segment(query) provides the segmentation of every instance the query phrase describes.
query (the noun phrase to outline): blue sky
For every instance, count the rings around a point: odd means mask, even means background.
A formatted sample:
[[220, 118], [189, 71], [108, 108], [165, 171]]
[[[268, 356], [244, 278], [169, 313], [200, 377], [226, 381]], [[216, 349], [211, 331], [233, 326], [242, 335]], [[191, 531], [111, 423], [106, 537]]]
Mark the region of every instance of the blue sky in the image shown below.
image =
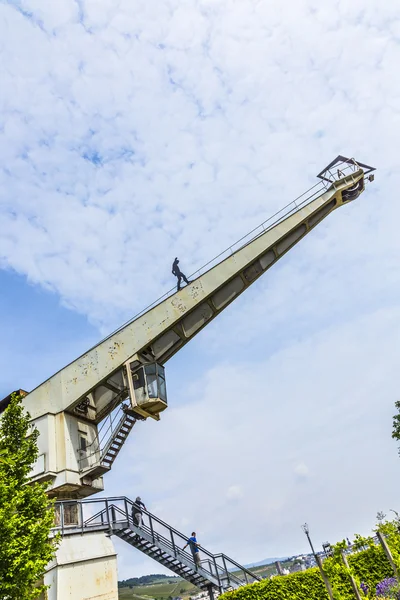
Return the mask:
[[1, 362], [3, 367], [0, 385], [0, 396], [3, 397], [15, 389], [31, 390], [43, 381], [51, 374], [75, 358], [79, 352], [83, 352], [99, 339], [98, 331], [90, 325], [85, 317], [75, 312], [62, 307], [56, 295], [28, 283], [26, 278], [10, 271], [2, 270], [0, 274], [0, 287], [2, 291], [0, 299], [0, 327], [2, 334]]
[[[1, 0], [0, 5], [0, 253], [2, 394], [24, 386], [28, 391], [174, 285], [170, 270], [176, 255], [189, 274], [313, 184], [317, 173], [340, 152], [377, 167], [376, 181], [359, 200], [333, 214], [167, 365], [169, 408], [159, 423], [144, 423], [133, 432], [105, 483], [107, 494], [142, 495], [150, 509], [179, 528], [198, 531], [202, 543], [246, 563], [307, 548], [299, 524], [309, 521], [316, 543], [370, 530], [377, 511], [397, 508], [399, 459], [391, 436], [391, 418], [398, 395], [399, 301], [399, 188], [400, 80], [396, 75], [400, 58], [400, 20], [395, 6], [373, 0], [301, 1], [295, 3], [222, 0], [193, 2], [137, 0]], [[120, 577], [158, 570], [157, 566], [118, 544]], [[214, 461], [224, 464], [223, 470], [213, 468]]]

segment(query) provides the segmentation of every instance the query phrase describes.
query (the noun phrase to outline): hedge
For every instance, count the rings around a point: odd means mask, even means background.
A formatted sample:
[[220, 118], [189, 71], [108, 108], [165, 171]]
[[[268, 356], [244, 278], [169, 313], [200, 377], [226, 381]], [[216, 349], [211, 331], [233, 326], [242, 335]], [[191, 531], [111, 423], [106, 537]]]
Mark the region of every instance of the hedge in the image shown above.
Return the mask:
[[[347, 557], [351, 571], [356, 578], [367, 585], [369, 589], [369, 598], [375, 598], [375, 591], [377, 583], [388, 577], [393, 577], [393, 571], [389, 562], [381, 546], [372, 546], [367, 549]], [[351, 587], [350, 580], [346, 573], [342, 570], [337, 569], [333, 559], [327, 559], [323, 564], [324, 568], [335, 591], [337, 591], [339, 599], [348, 600], [354, 600], [354, 595]]]
[[[276, 577], [242, 587], [236, 590], [223, 594], [220, 600], [329, 600], [329, 598], [318, 568], [315, 567], [302, 572]], [[349, 565], [354, 575], [361, 581], [369, 586], [369, 598], [374, 598], [377, 583], [386, 578], [394, 576], [392, 568], [380, 546], [372, 546], [367, 549], [348, 556]], [[345, 572], [337, 567], [333, 559], [326, 559], [323, 564], [336, 596], [338, 600], [354, 600], [354, 595], [352, 591], [349, 578]]]
[[237, 590], [224, 593], [220, 598], [226, 600], [259, 600], [263, 599], [270, 600], [329, 600], [329, 598], [317, 567], [305, 571], [283, 576], [279, 576], [238, 588]]

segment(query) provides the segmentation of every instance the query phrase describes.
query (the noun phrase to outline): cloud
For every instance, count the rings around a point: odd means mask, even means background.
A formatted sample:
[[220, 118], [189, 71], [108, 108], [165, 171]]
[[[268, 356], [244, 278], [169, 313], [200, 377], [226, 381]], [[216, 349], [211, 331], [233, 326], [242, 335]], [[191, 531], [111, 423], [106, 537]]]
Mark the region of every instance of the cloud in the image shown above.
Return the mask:
[[240, 485], [231, 485], [227, 490], [226, 495], [227, 499], [233, 501], [237, 500], [243, 497], [243, 491]]
[[300, 481], [303, 481], [308, 479], [309, 475], [309, 468], [302, 461], [295, 466], [294, 471]]
[[[312, 0], [298, 0], [288, 11], [285, 3], [220, 0], [184, 4], [176, 0], [166, 2], [93, 0], [11, 0], [0, 3], [1, 65], [0, 118], [0, 268], [12, 270], [59, 297], [64, 306], [85, 315], [103, 334], [121, 323], [175, 285], [169, 269], [176, 255], [188, 275], [315, 182], [315, 174], [340, 152], [378, 167], [376, 181], [358, 201], [335, 212], [168, 364], [170, 407], [159, 423], [139, 424], [106, 481], [106, 493], [136, 494], [137, 488], [159, 515], [188, 532], [195, 526], [203, 543], [245, 562], [306, 549], [299, 525], [307, 519], [317, 539], [334, 539], [369, 527], [377, 510], [395, 502], [399, 491], [393, 472], [398, 468], [396, 451], [390, 438], [391, 414], [396, 394], [400, 271], [397, 197], [399, 186], [400, 80], [394, 76], [400, 59], [400, 20], [394, 7], [373, 1], [316, 3]], [[132, 564], [128, 550], [122, 551], [120, 576], [139, 574], [145, 563]]]
[[[306, 550], [300, 528], [301, 522], [308, 521], [318, 544], [326, 539], [336, 540], [356, 532], [367, 533], [372, 528], [377, 507], [395, 502], [398, 492], [398, 482], [392, 475], [398, 465], [396, 449], [390, 437], [393, 399], [396, 395], [396, 350], [399, 340], [398, 319], [400, 314], [398, 310], [374, 313], [338, 327], [334, 326], [304, 340], [294, 341], [284, 349], [259, 360], [215, 367], [196, 381], [189, 395], [179, 385], [169, 390], [170, 406], [159, 423], [143, 423], [129, 439], [120, 459], [106, 483], [108, 491], [133, 495], [140, 490], [151, 510], [183, 531], [195, 528], [204, 546], [215, 552], [223, 551], [240, 561], [249, 562], [268, 556], [286, 555]], [[183, 358], [174, 368], [178, 369], [185, 364]], [[384, 341], [386, 349], [384, 357], [380, 350]], [[186, 403], [181, 405], [179, 400], [184, 394]], [[240, 477], [240, 485], [231, 481]]]
[[[61, 295], [63, 301], [106, 329], [132, 314], [172, 285], [168, 256], [180, 255], [191, 272], [308, 186], [316, 172], [339, 151], [355, 155], [380, 166], [382, 195], [390, 194], [386, 179], [394, 168], [399, 88], [391, 73], [400, 55], [393, 28], [398, 19], [380, 9], [380, 16], [359, 2], [354, 5], [332, 4], [331, 11], [304, 0], [288, 13], [276, 1], [267, 5], [224, 2], [194, 6], [142, 4], [133, 9], [127, 0], [117, 3], [62, 0], [55, 9], [37, 0], [1, 5], [4, 55], [2, 78], [1, 201], [3, 228], [0, 240], [1, 262]], [[319, 234], [322, 248], [349, 246], [348, 231], [331, 223]], [[394, 205], [377, 215], [371, 200], [361, 219], [377, 218], [383, 226], [393, 221]], [[375, 246], [378, 257], [395, 249], [393, 237], [381, 236], [385, 247]], [[361, 260], [367, 250], [351, 246], [353, 261]], [[316, 270], [305, 256], [312, 280]], [[316, 241], [310, 246], [313, 257], [318, 250]]]

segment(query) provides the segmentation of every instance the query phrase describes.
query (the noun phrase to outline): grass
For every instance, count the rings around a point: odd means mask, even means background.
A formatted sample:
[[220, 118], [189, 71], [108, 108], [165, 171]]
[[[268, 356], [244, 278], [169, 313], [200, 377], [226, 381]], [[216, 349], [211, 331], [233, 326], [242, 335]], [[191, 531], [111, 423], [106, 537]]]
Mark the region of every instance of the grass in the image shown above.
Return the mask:
[[[196, 594], [200, 590], [185, 580], [168, 579], [164, 579], [159, 582], [161, 583], [154, 582], [148, 585], [133, 586], [132, 589], [128, 588], [119, 588], [119, 600], [148, 600], [152, 599], [157, 600], [167, 600], [169, 596], [174, 597], [178, 596], [184, 598], [189, 598], [191, 594]], [[180, 591], [184, 589], [184, 593]]]

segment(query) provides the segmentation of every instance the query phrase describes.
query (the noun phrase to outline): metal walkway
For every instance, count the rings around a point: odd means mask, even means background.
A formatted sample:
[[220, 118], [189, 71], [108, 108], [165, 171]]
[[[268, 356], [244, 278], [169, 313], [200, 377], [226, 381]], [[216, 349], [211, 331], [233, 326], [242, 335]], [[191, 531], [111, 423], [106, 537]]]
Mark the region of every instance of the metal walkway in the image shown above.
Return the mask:
[[62, 536], [77, 535], [99, 531], [103, 531], [110, 535], [115, 535], [202, 590], [208, 590], [211, 599], [217, 594], [260, 580], [255, 574], [223, 554], [213, 554], [201, 546], [201, 561], [199, 566], [196, 565], [191, 552], [182, 549], [187, 542], [188, 536], [181, 533], [151, 513], [143, 510], [143, 524], [140, 528], [132, 519], [132, 508], [134, 503], [126, 497], [113, 497], [115, 498], [60, 501], [56, 503], [56, 526], [53, 531], [60, 532]]

